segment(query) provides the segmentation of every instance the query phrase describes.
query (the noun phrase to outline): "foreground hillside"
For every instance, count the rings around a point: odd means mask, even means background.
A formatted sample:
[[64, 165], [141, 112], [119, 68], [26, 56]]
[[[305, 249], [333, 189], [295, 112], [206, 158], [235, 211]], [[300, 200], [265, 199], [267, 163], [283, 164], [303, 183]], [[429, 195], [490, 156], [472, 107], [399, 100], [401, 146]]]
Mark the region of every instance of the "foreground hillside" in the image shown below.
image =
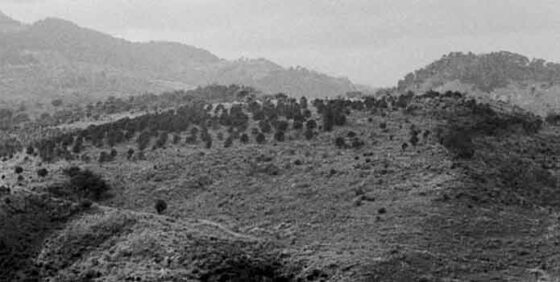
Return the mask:
[[[302, 281], [535, 281], [539, 279], [560, 277], [560, 264], [555, 249], [560, 241], [558, 226], [557, 162], [554, 156], [560, 151], [557, 128], [544, 123], [536, 116], [510, 108], [481, 104], [455, 93], [442, 94], [431, 92], [421, 96], [350, 101], [314, 102], [305, 108], [303, 104], [280, 96], [271, 104], [247, 104], [237, 107], [201, 107], [208, 112], [178, 111], [148, 117], [171, 124], [188, 113], [189, 126], [155, 126], [161, 130], [147, 139], [124, 139], [113, 144], [114, 154], [108, 144], [111, 128], [137, 128], [147, 118], [90, 129], [74, 135], [84, 137], [80, 154], [90, 158], [71, 157], [66, 153], [40, 155], [52, 158], [50, 162], [42, 162], [33, 155], [19, 155], [3, 164], [4, 171], [13, 171], [14, 165], [21, 165], [22, 171], [5, 174], [4, 183], [11, 188], [11, 194], [4, 196], [1, 218], [4, 228], [27, 221], [48, 222], [7, 237], [3, 231], [2, 243], [25, 240], [22, 259], [35, 266], [32, 276], [57, 281], [122, 281], [129, 278], [138, 281], [241, 281]], [[65, 179], [63, 170], [74, 165], [89, 169], [106, 179], [111, 189], [91, 207], [60, 188]], [[41, 208], [42, 217], [29, 215], [18, 199]], [[23, 277], [11, 265], [3, 277]], [[157, 199], [167, 204], [159, 216], [154, 206]], [[109, 130], [97, 141], [87, 136], [100, 130]], [[49, 174], [41, 178], [35, 172], [47, 167]], [[18, 256], [13, 253], [2, 256], [4, 262]], [[60, 138], [70, 152], [72, 143]], [[219, 123], [204, 127], [207, 119]]]

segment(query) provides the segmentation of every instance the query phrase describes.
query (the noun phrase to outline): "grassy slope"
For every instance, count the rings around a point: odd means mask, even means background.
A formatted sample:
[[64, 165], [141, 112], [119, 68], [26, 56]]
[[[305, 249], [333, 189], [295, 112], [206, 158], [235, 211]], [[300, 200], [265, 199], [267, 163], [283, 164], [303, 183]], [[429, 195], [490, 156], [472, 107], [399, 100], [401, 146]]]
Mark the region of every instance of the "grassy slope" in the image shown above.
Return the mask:
[[[142, 234], [150, 229], [150, 238], [156, 237], [171, 250], [184, 243], [182, 228], [193, 228], [188, 218], [199, 218], [216, 222], [236, 232], [271, 241], [285, 249], [291, 261], [304, 263], [299, 274], [319, 281], [322, 275], [331, 281], [404, 281], [450, 279], [478, 281], [530, 281], [536, 277], [529, 270], [537, 267], [550, 275], [560, 275], [560, 264], [554, 250], [559, 242], [557, 220], [555, 186], [523, 171], [536, 172], [544, 166], [554, 174], [557, 168], [546, 166], [549, 157], [560, 148], [555, 141], [559, 133], [555, 128], [545, 128], [541, 133], [534, 135], [511, 131], [495, 136], [477, 136], [474, 141], [477, 152], [472, 160], [457, 160], [438, 142], [433, 134], [403, 152], [401, 144], [408, 141], [410, 124], [435, 133], [437, 126], [448, 126], [445, 116], [456, 112], [452, 102], [419, 105], [425, 109], [411, 115], [391, 111], [388, 116], [353, 113], [349, 125], [321, 135], [309, 142], [298, 140], [277, 143], [240, 145], [236, 142], [233, 148], [224, 149], [218, 141], [210, 151], [199, 146], [179, 145], [147, 153], [147, 161], [125, 161], [126, 146], [118, 148], [121, 154], [116, 161], [102, 165], [92, 164], [86, 165], [107, 177], [113, 185], [115, 197], [102, 203], [125, 210], [111, 212], [129, 214], [127, 210], [138, 211], [141, 223], [126, 234]], [[101, 258], [136, 241], [125, 234], [90, 253], [88, 257], [71, 265], [69, 269], [88, 268], [88, 260]], [[114, 263], [134, 276], [152, 277], [153, 272], [144, 272], [152, 263], [140, 255], [136, 260], [118, 257]], [[335, 136], [344, 135], [351, 129], [368, 143], [363, 149], [335, 149], [332, 141]], [[166, 213], [174, 223], [164, 228], [165, 218], [145, 215], [154, 211], [154, 199], [166, 200], [169, 207]], [[106, 262], [95, 268], [111, 280], [124, 275]], [[387, 131], [379, 129], [380, 122], [387, 122]], [[183, 266], [170, 271], [177, 276]], [[52, 248], [48, 246], [43, 252], [49, 253]], [[512, 182], [507, 179], [521, 175]], [[148, 252], [158, 252], [156, 247]]]

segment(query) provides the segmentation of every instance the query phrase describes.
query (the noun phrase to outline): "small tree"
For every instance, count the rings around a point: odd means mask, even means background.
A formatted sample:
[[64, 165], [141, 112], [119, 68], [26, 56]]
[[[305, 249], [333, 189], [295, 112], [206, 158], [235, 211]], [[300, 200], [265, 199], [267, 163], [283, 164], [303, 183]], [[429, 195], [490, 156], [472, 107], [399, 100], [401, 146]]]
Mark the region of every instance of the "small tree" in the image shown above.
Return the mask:
[[279, 142], [284, 142], [285, 140], [285, 135], [283, 131], [277, 131], [274, 136], [275, 140]]
[[16, 166], [14, 170], [16, 174], [21, 174], [23, 172], [23, 168], [20, 166]]
[[258, 144], [262, 144], [266, 143], [266, 137], [263, 133], [259, 133], [256, 137], [256, 141]]
[[244, 144], [250, 143], [249, 142], [249, 136], [247, 134], [243, 133], [240, 137], [240, 142]]
[[134, 150], [131, 148], [129, 148], [127, 152], [127, 159], [130, 160], [134, 154]]
[[230, 136], [224, 141], [224, 147], [227, 148], [231, 147], [233, 144], [233, 138], [234, 137]]

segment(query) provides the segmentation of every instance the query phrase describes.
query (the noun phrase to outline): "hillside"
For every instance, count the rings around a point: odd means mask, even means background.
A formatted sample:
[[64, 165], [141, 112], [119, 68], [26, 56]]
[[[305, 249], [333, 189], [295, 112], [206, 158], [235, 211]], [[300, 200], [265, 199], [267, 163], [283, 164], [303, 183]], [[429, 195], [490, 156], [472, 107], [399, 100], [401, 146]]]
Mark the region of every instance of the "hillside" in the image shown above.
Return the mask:
[[272, 62], [262, 59], [229, 61], [221, 59], [205, 50], [183, 44], [168, 42], [135, 43], [113, 37], [93, 30], [80, 27], [73, 23], [58, 19], [50, 18], [28, 25], [23, 25], [2, 14], [0, 18], [0, 100], [24, 100], [30, 98], [36, 101], [48, 102], [54, 98], [71, 97], [89, 101], [94, 101], [111, 96], [121, 97], [148, 92], [156, 93], [177, 89], [188, 89], [213, 83], [226, 84], [242, 84], [255, 87], [268, 93], [288, 92], [296, 96], [321, 97], [341, 95], [348, 91], [355, 90], [355, 86], [347, 79], [331, 77], [303, 69], [286, 69]]
[[[7, 267], [3, 277], [30, 277], [68, 281], [121, 281], [128, 278], [144, 281], [252, 281], [314, 281], [524, 281], [560, 277], [560, 266], [555, 246], [560, 242], [558, 224], [560, 199], [555, 191], [560, 169], [554, 156], [560, 152], [560, 130], [530, 113], [494, 103], [479, 103], [461, 94], [429, 92], [424, 95], [325, 101], [296, 100], [281, 96], [261, 98], [248, 103], [201, 105], [186, 103], [173, 110], [124, 119], [48, 138], [2, 162], [3, 184], [11, 189], [2, 196], [0, 211], [1, 226], [9, 231], [13, 219], [24, 229], [26, 220], [57, 223], [29, 230], [23, 242], [32, 242], [19, 258], [37, 266], [28, 274]], [[79, 166], [103, 177], [111, 188], [88, 208], [82, 184], [72, 166]], [[28, 216], [25, 207], [40, 207], [42, 217]], [[163, 200], [167, 207], [158, 211], [153, 207], [157, 200]], [[37, 176], [37, 170], [46, 168], [49, 175]], [[10, 261], [15, 255], [8, 253], [0, 261]]]
[[409, 74], [398, 83], [398, 90], [402, 92], [410, 90], [415, 92], [422, 93], [431, 89], [442, 91], [448, 90], [466, 92], [476, 95], [490, 97], [496, 100], [507, 101], [543, 116], [549, 112], [555, 112], [560, 110], [560, 104], [557, 97], [560, 93], [560, 64], [550, 62], [540, 59], [530, 59], [521, 55], [504, 51], [486, 54], [460, 53], [451, 53], [419, 70]]

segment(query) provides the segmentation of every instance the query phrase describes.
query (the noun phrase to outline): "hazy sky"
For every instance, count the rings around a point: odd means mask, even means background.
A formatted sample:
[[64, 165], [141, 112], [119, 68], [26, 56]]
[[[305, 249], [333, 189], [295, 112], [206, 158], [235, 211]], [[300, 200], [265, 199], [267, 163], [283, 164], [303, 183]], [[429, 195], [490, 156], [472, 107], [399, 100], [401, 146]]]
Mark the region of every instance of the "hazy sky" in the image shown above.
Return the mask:
[[299, 65], [337, 76], [346, 76], [356, 82], [377, 86], [390, 86], [407, 73], [425, 65], [451, 51], [472, 51], [476, 53], [505, 50], [521, 53], [525, 55], [560, 62], [560, 1], [553, 0], [293, 0], [0, 0], [0, 10], [18, 20], [29, 23], [49, 16], [63, 18], [84, 26], [135, 41], [162, 40], [178, 41], [206, 49], [221, 57], [229, 59], [265, 57], [285, 66]]

